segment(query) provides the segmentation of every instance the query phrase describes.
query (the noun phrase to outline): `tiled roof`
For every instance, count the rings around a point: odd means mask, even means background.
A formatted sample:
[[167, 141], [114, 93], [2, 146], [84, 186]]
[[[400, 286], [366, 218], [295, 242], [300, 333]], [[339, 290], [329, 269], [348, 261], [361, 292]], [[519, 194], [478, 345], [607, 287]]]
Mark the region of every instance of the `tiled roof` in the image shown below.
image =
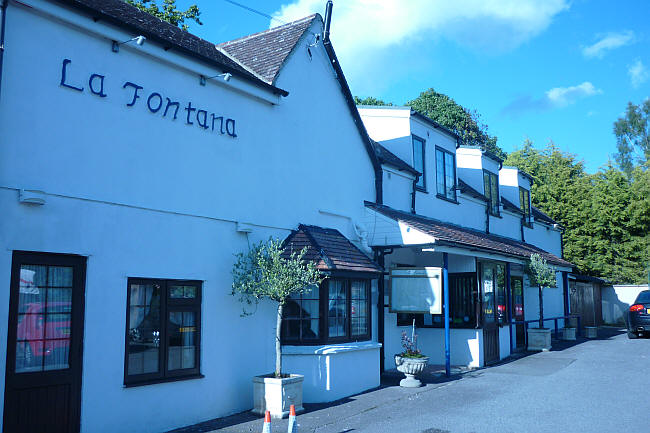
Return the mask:
[[391, 152], [379, 143], [373, 140], [372, 142], [375, 148], [375, 151], [379, 160], [383, 164], [390, 165], [396, 168], [401, 171], [407, 171], [415, 175], [421, 175], [421, 173], [416, 170], [409, 164], [404, 161]]
[[522, 259], [528, 259], [533, 252], [539, 254], [551, 264], [567, 267], [574, 267], [571, 263], [535, 246], [515, 240], [454, 225], [419, 215], [399, 211], [388, 207], [366, 202], [366, 206], [392, 219], [402, 222], [435, 238], [436, 242], [453, 244], [455, 246], [477, 248], [485, 251], [513, 256]]
[[319, 270], [330, 271], [349, 271], [378, 273], [382, 271], [379, 265], [372, 261], [368, 257], [337, 230], [301, 224], [297, 230], [292, 232], [285, 240], [285, 258], [293, 252], [298, 252], [307, 246], [307, 250], [304, 259], [315, 262]]
[[501, 196], [501, 202], [503, 205], [504, 209], [515, 213], [523, 214], [523, 211], [517, 206], [505, 198]]
[[458, 185], [460, 189], [460, 192], [468, 195], [474, 198], [487, 202], [488, 200], [486, 196], [472, 187], [464, 181], [462, 179], [458, 178]]
[[540, 221], [550, 225], [559, 224], [554, 220], [546, 214], [539, 209], [533, 206], [531, 208], [533, 217], [536, 221]]
[[54, 0], [57, 2], [83, 11], [96, 19], [103, 20], [124, 28], [135, 36], [143, 35], [148, 39], [157, 41], [165, 46], [213, 64], [224, 71], [251, 81], [276, 93], [286, 96], [288, 92], [273, 86], [257, 77], [226, 55], [219, 51], [214, 44], [182, 30], [178, 27], [144, 12], [122, 0]]
[[273, 84], [285, 60], [305, 32], [319, 15], [315, 14], [278, 27], [219, 44], [216, 46], [242, 63], [267, 83]]

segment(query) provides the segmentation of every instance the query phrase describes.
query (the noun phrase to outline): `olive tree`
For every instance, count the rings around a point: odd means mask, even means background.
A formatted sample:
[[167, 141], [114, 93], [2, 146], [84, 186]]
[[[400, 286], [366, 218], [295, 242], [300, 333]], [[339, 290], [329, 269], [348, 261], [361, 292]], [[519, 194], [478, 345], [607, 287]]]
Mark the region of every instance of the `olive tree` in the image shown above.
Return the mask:
[[[307, 247], [299, 251], [291, 251], [291, 245], [285, 246], [281, 240], [270, 238], [254, 245], [248, 251], [235, 254], [236, 260], [232, 270], [233, 279], [232, 288], [232, 296], [237, 295], [242, 303], [251, 305], [265, 299], [277, 302], [277, 310], [275, 344], [276, 356], [275, 377], [282, 377], [281, 327], [284, 307], [290, 296], [308, 291], [309, 286], [321, 284], [323, 278], [313, 262], [304, 260]], [[244, 310], [242, 315], [251, 314]]]
[[556, 287], [557, 284], [555, 271], [553, 267], [549, 266], [546, 260], [539, 254], [535, 253], [531, 255], [526, 267], [526, 272], [531, 285], [538, 287], [539, 303], [539, 328], [544, 328], [543, 307], [543, 289], [546, 288]]

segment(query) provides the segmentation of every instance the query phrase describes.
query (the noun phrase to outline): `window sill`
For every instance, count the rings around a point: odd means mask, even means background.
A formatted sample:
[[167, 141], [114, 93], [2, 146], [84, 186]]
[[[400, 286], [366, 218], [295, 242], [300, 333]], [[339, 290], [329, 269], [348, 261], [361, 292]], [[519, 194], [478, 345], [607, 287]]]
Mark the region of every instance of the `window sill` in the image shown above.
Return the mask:
[[419, 192], [426, 194], [428, 194], [428, 191], [424, 188], [420, 187], [416, 187], [416, 191]]
[[376, 350], [382, 347], [380, 343], [369, 341], [364, 342], [333, 344], [310, 346], [282, 346], [282, 355], [328, 355], [369, 350]]
[[454, 200], [449, 198], [445, 196], [440, 194], [436, 194], [436, 197], [439, 199], [455, 204], [461, 204], [456, 200], [458, 199]]
[[164, 383], [174, 382], [187, 380], [200, 379], [206, 377], [201, 374], [196, 374], [194, 375], [174, 377], [159, 379], [153, 379], [139, 382], [135, 382], [127, 383], [122, 386], [125, 388], [129, 388], [150, 385]]

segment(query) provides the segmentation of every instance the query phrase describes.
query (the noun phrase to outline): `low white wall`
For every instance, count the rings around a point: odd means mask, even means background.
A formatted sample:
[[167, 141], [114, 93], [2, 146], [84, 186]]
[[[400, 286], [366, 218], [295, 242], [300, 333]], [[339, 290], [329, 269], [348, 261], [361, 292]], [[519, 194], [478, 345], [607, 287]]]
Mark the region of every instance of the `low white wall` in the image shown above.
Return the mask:
[[304, 375], [303, 390], [303, 403], [315, 403], [330, 402], [380, 386], [379, 354], [380, 344], [372, 342], [343, 344], [319, 346], [283, 346], [283, 370]]
[[[481, 338], [482, 330], [468, 329], [450, 329], [450, 361], [452, 365], [479, 367], [483, 364]], [[424, 355], [429, 356], [429, 363], [433, 365], [445, 365], [445, 349], [444, 328], [416, 328], [418, 347]], [[411, 326], [396, 326], [396, 313], [387, 313], [385, 317], [385, 338], [384, 343], [385, 369], [391, 369], [396, 368], [394, 361], [394, 355], [402, 352], [401, 341], [401, 334], [404, 330], [410, 338]]]
[[636, 298], [641, 291], [650, 289], [648, 285], [615, 285], [611, 286], [602, 287], [601, 291], [602, 301], [602, 315], [603, 323], [608, 324], [625, 324], [626, 315], [629, 308], [634, 302]]
[[511, 355], [510, 348], [510, 327], [507, 325], [499, 329], [499, 343], [500, 359], [504, 359]]
[[[559, 272], [556, 273], [556, 283], [557, 287], [553, 288], [545, 288], [543, 292], [544, 312], [544, 317], [548, 318], [564, 316], [564, 300], [562, 274]], [[537, 287], [531, 287], [527, 276], [524, 276], [524, 315], [526, 321], [539, 318], [539, 299]], [[543, 327], [550, 328], [554, 328], [554, 322], [550, 321], [546, 321]], [[558, 320], [558, 327], [564, 327], [564, 320]], [[538, 327], [537, 323], [533, 322], [528, 325], [534, 328]]]

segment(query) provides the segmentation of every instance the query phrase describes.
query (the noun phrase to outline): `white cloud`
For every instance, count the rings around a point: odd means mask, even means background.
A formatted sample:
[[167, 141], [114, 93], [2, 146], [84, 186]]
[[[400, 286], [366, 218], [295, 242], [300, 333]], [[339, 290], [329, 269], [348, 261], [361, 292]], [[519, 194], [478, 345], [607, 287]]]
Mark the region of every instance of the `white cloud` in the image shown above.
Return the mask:
[[628, 66], [628, 75], [630, 76], [632, 87], [637, 88], [646, 81], [650, 78], [650, 74], [645, 66], [639, 58], [634, 63]]
[[582, 52], [585, 57], [591, 58], [595, 57], [602, 58], [606, 52], [632, 43], [634, 40], [634, 33], [631, 31], [624, 31], [626, 32], [614, 33], [609, 33], [603, 36], [595, 43], [589, 46], [583, 48]]
[[[383, 51], [411, 41], [423, 41], [430, 42], [445, 38], [484, 52], [500, 52], [514, 48], [542, 32], [548, 27], [555, 15], [568, 8], [568, 0], [355, 0], [347, 0], [334, 3], [331, 31], [331, 38], [347, 74], [353, 67], [361, 71], [367, 60], [389, 52]], [[286, 23], [316, 12], [324, 14], [324, 0], [293, 0], [272, 15]]]
[[564, 87], [558, 87], [551, 89], [546, 92], [546, 98], [552, 107], [564, 107], [572, 104], [580, 99], [602, 93], [602, 90], [595, 88], [591, 82], [584, 82], [576, 86]]
[[565, 87], [557, 87], [546, 91], [543, 97], [537, 98], [527, 95], [515, 99], [502, 110], [502, 113], [511, 116], [517, 116], [525, 112], [536, 111], [543, 111], [558, 108], [563, 108], [576, 102], [581, 99], [603, 93], [602, 90], [598, 89], [590, 82], [587, 81], [575, 86]]

